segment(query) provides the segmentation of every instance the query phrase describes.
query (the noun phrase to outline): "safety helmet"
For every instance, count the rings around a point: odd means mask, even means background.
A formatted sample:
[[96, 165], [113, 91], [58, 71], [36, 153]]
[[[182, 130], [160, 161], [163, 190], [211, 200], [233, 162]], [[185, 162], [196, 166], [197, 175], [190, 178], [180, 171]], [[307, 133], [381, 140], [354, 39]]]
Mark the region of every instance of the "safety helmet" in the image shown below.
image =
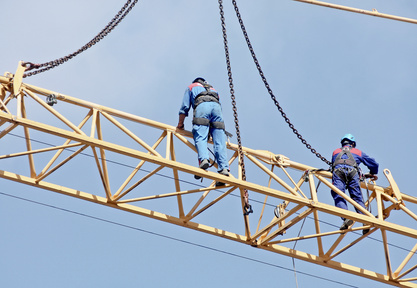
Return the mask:
[[194, 79], [192, 83], [200, 82], [204, 82], [203, 83], [207, 81], [205, 79], [201, 77], [198, 77]]
[[351, 144], [355, 147], [356, 146], [356, 142], [355, 137], [351, 134], [345, 134], [341, 139], [341, 143], [342, 145], [347, 142], [347, 143]]

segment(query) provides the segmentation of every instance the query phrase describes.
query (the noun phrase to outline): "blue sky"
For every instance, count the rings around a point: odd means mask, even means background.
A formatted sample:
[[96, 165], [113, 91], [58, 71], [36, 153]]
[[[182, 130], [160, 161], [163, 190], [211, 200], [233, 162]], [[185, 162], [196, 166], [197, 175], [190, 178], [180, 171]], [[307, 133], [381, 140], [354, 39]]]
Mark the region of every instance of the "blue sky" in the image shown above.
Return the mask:
[[[379, 186], [388, 186], [381, 170], [389, 168], [402, 193], [413, 195], [416, 132], [417, 48], [416, 25], [316, 6], [289, 0], [273, 1], [240, 1], [238, 6], [259, 62], [274, 94], [295, 127], [316, 150], [328, 159], [345, 133], [354, 133], [359, 148], [380, 162]], [[358, 287], [389, 287], [382, 284], [296, 260], [297, 271], [315, 275], [321, 278], [299, 273], [294, 276], [292, 259], [208, 235], [34, 188], [1, 180], [0, 209], [2, 287], [139, 287], [254, 287], [319, 287], [348, 287], [335, 281]], [[227, 129], [235, 134], [218, 5], [217, 1], [170, 1], [140, 1], [116, 29], [92, 48], [53, 70], [25, 79], [27, 83], [171, 125], [176, 125], [181, 98], [187, 85], [197, 76], [203, 76], [220, 92]], [[2, 21], [2, 39], [0, 49], [0, 69], [14, 73], [19, 60], [41, 63], [53, 60], [74, 52], [97, 34], [113, 17], [126, 1], [54, 1], [50, 0], [36, 1], [23, 0], [3, 2], [0, 14]], [[242, 142], [247, 147], [282, 154], [297, 162], [320, 168], [328, 168], [299, 141], [279, 114], [260, 78], [246, 45], [231, 4], [226, 0], [224, 5], [232, 69]], [[417, 2], [413, 0], [360, 0], [338, 1], [332, 3], [417, 19]], [[191, 120], [187, 117], [186, 130], [191, 128]], [[9, 170], [2, 163], [0, 169]], [[358, 254], [367, 257], [367, 251]]]

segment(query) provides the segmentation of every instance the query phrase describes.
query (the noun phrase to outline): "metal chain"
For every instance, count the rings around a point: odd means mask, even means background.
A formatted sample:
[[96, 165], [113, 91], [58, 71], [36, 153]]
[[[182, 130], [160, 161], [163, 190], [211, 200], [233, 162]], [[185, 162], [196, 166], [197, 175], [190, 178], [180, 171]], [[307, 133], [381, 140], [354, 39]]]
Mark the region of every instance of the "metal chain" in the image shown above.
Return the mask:
[[[241, 167], [242, 175], [242, 180], [246, 182], [246, 176], [243, 152], [240, 133], [236, 103], [235, 99], [233, 81], [230, 61], [228, 45], [225, 21], [222, 0], [219, 0], [219, 5], [221, 20], [224, 44], [225, 53], [228, 75], [229, 85], [233, 110], [235, 126], [238, 145], [238, 149], [239, 161]], [[245, 212], [245, 216], [252, 212], [251, 204], [249, 206], [249, 195], [247, 190], [245, 189], [243, 197], [244, 197], [245, 207], [244, 206]]]
[[261, 68], [256, 56], [253, 48], [250, 41], [244, 25], [235, 0], [232, 0], [233, 5], [242, 31], [249, 49], [262, 80], [276, 106], [287, 124], [289, 125], [293, 132], [309, 150], [324, 162], [330, 166], [332, 164], [328, 160], [319, 153], [309, 144], [307, 142], [297, 130], [286, 115], [283, 110], [273, 93], [273, 92], [268, 83]]
[[23, 77], [29, 77], [51, 69], [56, 67], [61, 64], [67, 61], [90, 48], [101, 40], [111, 32], [124, 18], [128, 14], [138, 1], [139, 0], [128, 0], [121, 9], [102, 31], [101, 31], [90, 41], [75, 52], [66, 56], [52, 61], [39, 64], [34, 64], [28, 61], [22, 64], [27, 67], [25, 71], [42, 68], [42, 69], [28, 73], [24, 74]]
[[237, 137], [238, 147], [239, 160], [241, 164], [242, 170], [242, 178], [245, 182], [246, 176], [243, 156], [243, 152], [242, 148], [240, 132], [239, 127], [237, 110], [234, 92], [233, 80], [232, 75], [230, 60], [228, 47], [226, 29], [222, 0], [219, 0], [219, 5], [221, 18], [223, 37], [226, 60], [228, 75], [229, 85], [232, 103], [233, 109], [234, 119]]

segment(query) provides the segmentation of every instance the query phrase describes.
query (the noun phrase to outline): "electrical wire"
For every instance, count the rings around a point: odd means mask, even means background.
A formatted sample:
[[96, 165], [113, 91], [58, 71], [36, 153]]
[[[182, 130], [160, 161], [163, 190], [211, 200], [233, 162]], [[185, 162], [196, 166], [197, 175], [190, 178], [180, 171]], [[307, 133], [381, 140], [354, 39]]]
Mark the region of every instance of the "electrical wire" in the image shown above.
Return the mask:
[[[219, 253], [235, 257], [246, 260], [280, 269], [288, 271], [292, 271], [292, 269], [283, 266], [252, 258], [216, 248], [170, 236], [163, 234], [154, 232], [144, 229], [125, 224], [110, 220], [76, 211], [37, 201], [13, 195], [0, 191], [0, 195], [6, 196], [12, 198], [38, 205], [62, 211], [84, 217], [129, 229], [149, 234], [155, 236], [178, 242], [189, 245], [213, 251]], [[348, 287], [359, 288], [358, 286], [355, 286], [338, 281], [304, 272], [298, 271], [298, 273], [306, 276], [315, 278], [321, 280], [326, 281]]]
[[[297, 273], [295, 265], [295, 259], [296, 258], [292, 257], [293, 269], [295, 278], [296, 286], [298, 288]], [[306, 218], [304, 218], [301, 226], [297, 237], [300, 237], [301, 232], [303, 227], [305, 223]], [[296, 240], [293, 247], [293, 249], [294, 251], [298, 242], [298, 240]]]

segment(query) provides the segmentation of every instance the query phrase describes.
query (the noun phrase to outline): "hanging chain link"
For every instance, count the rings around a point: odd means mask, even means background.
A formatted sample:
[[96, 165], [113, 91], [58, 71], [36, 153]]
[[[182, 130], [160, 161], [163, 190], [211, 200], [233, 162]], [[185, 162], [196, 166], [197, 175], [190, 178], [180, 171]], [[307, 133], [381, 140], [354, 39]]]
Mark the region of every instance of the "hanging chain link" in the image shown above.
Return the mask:
[[244, 163], [243, 152], [242, 148], [240, 132], [239, 127], [237, 110], [234, 92], [233, 80], [232, 75], [230, 60], [229, 53], [227, 38], [225, 21], [222, 0], [219, 0], [220, 13], [221, 17], [222, 29], [223, 35], [224, 45], [226, 60], [228, 75], [229, 85], [232, 103], [233, 109], [234, 119], [237, 137], [238, 147], [239, 160], [241, 164], [242, 172], [242, 178], [245, 182], [246, 176]]
[[252, 56], [259, 73], [266, 88], [267, 88], [268, 92], [285, 121], [289, 126], [300, 141], [314, 154], [321, 160], [326, 163], [330, 166], [332, 164], [328, 160], [319, 153], [309, 144], [307, 142], [290, 121], [290, 120], [286, 115], [283, 110], [276, 98], [266, 79], [258, 61], [253, 48], [250, 41], [244, 25], [235, 0], [232, 0], [233, 5], [240, 25], [248, 47]]
[[26, 66], [26, 71], [34, 69], [41, 69], [39, 70], [24, 74], [23, 77], [28, 77], [47, 71], [60, 65], [74, 57], [90, 48], [101, 40], [111, 32], [124, 18], [128, 14], [138, 1], [139, 0], [128, 0], [121, 9], [116, 15], [107, 25], [104, 29], [100, 32], [90, 41], [82, 47], [75, 52], [68, 55], [64, 57], [51, 61], [40, 64], [36, 64], [29, 62], [24, 62], [23, 65]]
[[[235, 99], [233, 81], [230, 61], [228, 45], [226, 29], [223, 6], [222, 4], [222, 0], [219, 0], [219, 5], [221, 20], [222, 29], [223, 35], [224, 45], [226, 60], [228, 75], [229, 85], [233, 110], [235, 126], [238, 145], [238, 149], [239, 161], [242, 173], [242, 180], [246, 182], [246, 176], [243, 152], [240, 133], [236, 103]], [[247, 190], [245, 189], [243, 197], [244, 197], [245, 207], [244, 206], [245, 212], [245, 216], [252, 212], [252, 208], [249, 204], [249, 195]]]

